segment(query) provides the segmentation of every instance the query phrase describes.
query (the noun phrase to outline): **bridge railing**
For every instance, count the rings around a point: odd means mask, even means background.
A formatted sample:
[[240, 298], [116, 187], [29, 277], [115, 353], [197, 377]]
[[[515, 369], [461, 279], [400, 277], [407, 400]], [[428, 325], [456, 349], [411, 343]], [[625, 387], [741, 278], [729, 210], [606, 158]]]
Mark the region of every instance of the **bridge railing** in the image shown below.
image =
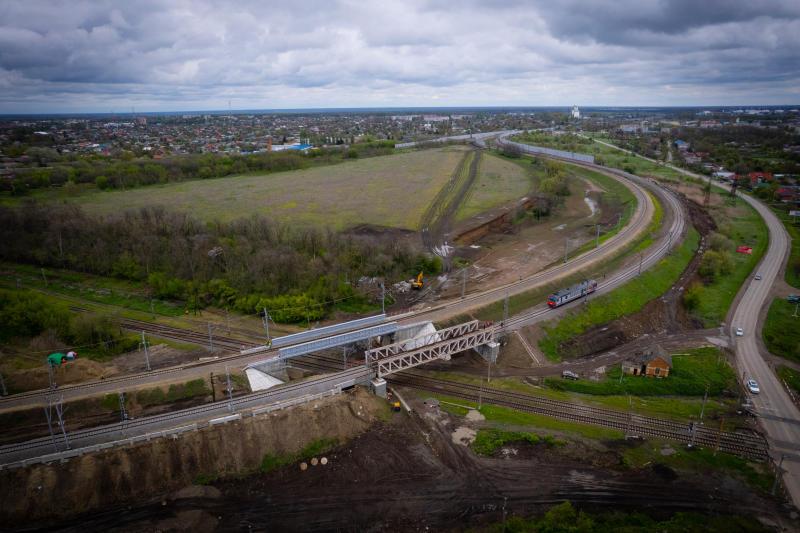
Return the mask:
[[438, 330], [427, 334], [373, 349], [367, 350], [365, 356], [368, 363], [372, 363], [388, 357], [436, 343], [444, 341], [479, 330], [479, 321], [476, 320]]

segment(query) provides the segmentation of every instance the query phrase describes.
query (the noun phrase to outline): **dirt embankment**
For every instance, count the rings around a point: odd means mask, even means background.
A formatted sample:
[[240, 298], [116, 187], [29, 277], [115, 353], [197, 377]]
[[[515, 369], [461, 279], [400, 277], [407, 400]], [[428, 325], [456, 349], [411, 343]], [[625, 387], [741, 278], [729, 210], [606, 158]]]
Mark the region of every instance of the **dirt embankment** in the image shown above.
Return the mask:
[[563, 353], [571, 357], [584, 357], [603, 352], [632, 341], [647, 333], [656, 334], [675, 333], [703, 328], [703, 324], [690, 318], [681, 304], [681, 296], [685, 288], [695, 276], [701, 260], [706, 236], [716, 229], [715, 222], [705, 209], [681, 193], [677, 193], [688, 212], [692, 224], [701, 235], [700, 252], [696, 254], [674, 285], [664, 295], [647, 303], [639, 312], [622, 317], [607, 324], [598, 326], [567, 342], [561, 348]]
[[97, 508], [156, 498], [160, 501], [164, 494], [192, 484], [200, 476], [210, 477], [255, 472], [266, 454], [293, 454], [317, 439], [336, 439], [342, 442], [366, 430], [387, 410], [385, 401], [359, 388], [353, 392], [291, 409], [185, 434], [176, 440], [162, 439], [139, 445], [75, 458], [63, 464], [37, 465], [26, 468], [0, 472], [0, 523], [21, 525], [33, 521], [68, 517]]

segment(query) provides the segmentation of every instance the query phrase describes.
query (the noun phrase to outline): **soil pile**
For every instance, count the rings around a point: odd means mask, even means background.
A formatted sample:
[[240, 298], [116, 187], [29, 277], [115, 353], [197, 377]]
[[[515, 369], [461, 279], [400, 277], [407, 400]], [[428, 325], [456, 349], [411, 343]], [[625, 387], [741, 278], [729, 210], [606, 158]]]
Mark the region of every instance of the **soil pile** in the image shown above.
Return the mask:
[[223, 475], [257, 472], [266, 454], [277, 455], [294, 453], [318, 439], [336, 439], [342, 442], [364, 431], [388, 410], [385, 401], [357, 388], [357, 391], [290, 409], [184, 434], [177, 439], [160, 439], [132, 447], [79, 457], [62, 464], [42, 465], [0, 472], [3, 505], [0, 511], [0, 522], [7, 524], [21, 524], [27, 520], [64, 517], [125, 501], [140, 500], [190, 485], [199, 477], [213, 478]]

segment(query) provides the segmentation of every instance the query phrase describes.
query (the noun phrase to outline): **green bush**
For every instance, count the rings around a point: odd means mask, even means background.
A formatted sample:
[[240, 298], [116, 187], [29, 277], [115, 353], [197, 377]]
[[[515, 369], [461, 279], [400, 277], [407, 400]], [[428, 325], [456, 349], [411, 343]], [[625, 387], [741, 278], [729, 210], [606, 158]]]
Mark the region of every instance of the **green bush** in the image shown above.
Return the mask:
[[268, 473], [285, 466], [307, 459], [317, 456], [333, 448], [338, 445], [338, 439], [326, 439], [324, 438], [313, 441], [297, 453], [285, 454], [265, 454], [260, 465], [260, 469], [262, 473]]
[[47, 330], [51, 330], [61, 337], [68, 337], [70, 330], [70, 313], [66, 305], [51, 301], [43, 295], [30, 291], [16, 291], [0, 290], [0, 340], [4, 341], [14, 337], [33, 337]]
[[475, 440], [471, 446], [477, 455], [489, 456], [505, 445], [513, 443], [527, 443], [532, 445], [543, 444], [549, 447], [562, 444], [551, 436], [540, 436], [535, 434], [524, 432], [510, 432], [497, 429], [480, 429], [477, 434]]
[[769, 351], [774, 354], [800, 363], [800, 317], [793, 316], [796, 306], [783, 299], [774, 299], [770, 306], [762, 332], [763, 339]]

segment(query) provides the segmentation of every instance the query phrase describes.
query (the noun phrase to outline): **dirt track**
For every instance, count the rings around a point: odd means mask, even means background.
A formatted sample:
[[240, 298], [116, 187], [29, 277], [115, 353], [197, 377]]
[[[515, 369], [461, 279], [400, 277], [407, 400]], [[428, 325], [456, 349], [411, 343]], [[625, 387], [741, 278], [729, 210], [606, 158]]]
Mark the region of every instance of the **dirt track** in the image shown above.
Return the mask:
[[738, 481], [717, 476], [683, 476], [666, 467], [650, 468], [638, 471], [619, 468], [619, 457], [613, 446], [592, 442], [571, 442], [561, 449], [517, 444], [492, 458], [478, 458], [468, 447], [453, 443], [452, 430], [464, 423], [434, 409], [427, 409], [417, 403], [423, 417], [396, 413], [390, 423], [379, 425], [327, 456], [329, 464], [310, 467], [304, 472], [294, 465], [270, 474], [213, 484], [218, 491], [176, 499], [163, 498], [129, 509], [122, 515], [117, 508], [86, 516], [66, 525], [67, 530], [100, 530], [112, 525], [122, 529], [159, 529], [171, 524], [196, 529], [202, 524], [221, 530], [340, 531], [382, 530], [401, 531], [429, 529], [458, 530], [501, 520], [504, 501], [508, 514], [531, 515], [567, 499], [584, 507], [606, 510], [646, 506], [656, 515], [682, 510], [747, 514], [778, 517], [782, 512], [775, 503], [751, 492]]

